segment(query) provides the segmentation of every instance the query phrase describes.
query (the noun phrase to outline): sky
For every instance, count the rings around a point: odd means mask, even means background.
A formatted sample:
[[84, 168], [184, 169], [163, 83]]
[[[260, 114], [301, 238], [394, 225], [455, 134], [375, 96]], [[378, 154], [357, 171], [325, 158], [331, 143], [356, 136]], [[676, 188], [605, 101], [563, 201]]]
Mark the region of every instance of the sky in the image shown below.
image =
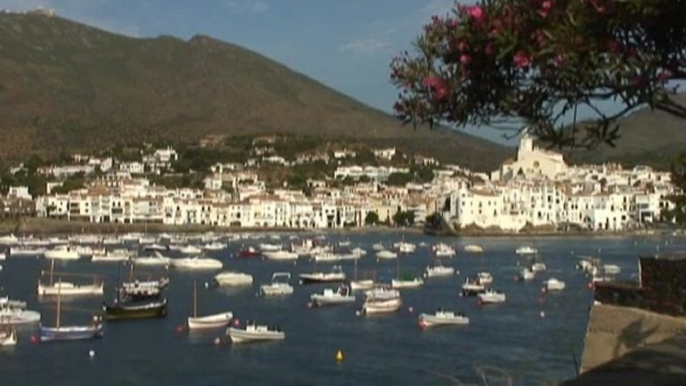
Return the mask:
[[[411, 49], [411, 44], [432, 15], [444, 15], [454, 6], [454, 0], [30, 0], [0, 0], [0, 9], [23, 11], [41, 7], [55, 10], [58, 15], [110, 31], [136, 37], [151, 37], [167, 35], [188, 39], [197, 34], [207, 35], [230, 42], [260, 53], [364, 103], [390, 113], [398, 92], [389, 81], [389, 64], [393, 56], [402, 51]], [[484, 128], [467, 128], [468, 132], [501, 142], [505, 141], [501, 132]]]

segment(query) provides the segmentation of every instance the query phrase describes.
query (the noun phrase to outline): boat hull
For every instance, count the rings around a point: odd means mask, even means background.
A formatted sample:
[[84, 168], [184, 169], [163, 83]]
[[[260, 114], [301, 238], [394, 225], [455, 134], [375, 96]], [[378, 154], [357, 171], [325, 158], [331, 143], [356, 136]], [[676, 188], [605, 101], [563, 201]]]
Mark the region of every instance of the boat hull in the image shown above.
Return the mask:
[[393, 299], [381, 300], [377, 300], [369, 301], [365, 302], [362, 308], [362, 313], [366, 315], [375, 314], [386, 313], [390, 313], [398, 311], [402, 305], [402, 302], [400, 298], [395, 298]]
[[0, 347], [11, 346], [13, 346], [17, 344], [17, 335], [16, 330], [12, 328], [12, 329], [6, 331], [0, 332]]
[[417, 288], [421, 287], [424, 283], [423, 280], [419, 279], [411, 280], [395, 280], [395, 279], [391, 281], [391, 287], [395, 289], [401, 288], [406, 289]]
[[485, 288], [481, 288], [472, 287], [468, 288], [462, 288], [461, 294], [465, 297], [475, 297], [480, 295], [481, 294], [485, 293]]
[[368, 290], [374, 288], [375, 284], [373, 280], [359, 280], [355, 281], [351, 281], [350, 283], [350, 287], [352, 291], [364, 290]]
[[424, 327], [440, 326], [463, 325], [469, 325], [469, 318], [461, 316], [457, 316], [449, 318], [443, 317], [438, 317], [434, 315], [428, 314], [420, 314], [419, 319], [420, 324]]
[[229, 312], [219, 314], [202, 317], [188, 317], [187, 323], [189, 330], [196, 330], [218, 328], [222, 327], [226, 327], [230, 322], [233, 317], [233, 313]]
[[311, 297], [311, 301], [318, 307], [341, 305], [354, 303], [356, 299], [354, 296], [326, 296], [319, 294], [313, 294]]
[[258, 332], [249, 332], [242, 329], [234, 328], [229, 328], [227, 332], [233, 344], [234, 343], [250, 343], [263, 342], [285, 340], [285, 333], [280, 331]]
[[104, 291], [104, 283], [97, 285], [86, 285], [70, 287], [46, 286], [39, 284], [38, 289], [38, 295], [41, 296], [78, 296], [99, 295], [103, 295]]
[[282, 296], [291, 295], [294, 291], [292, 286], [285, 287], [287, 286], [274, 287], [269, 285], [260, 286], [260, 290], [263, 296]]
[[123, 320], [136, 319], [159, 318], [167, 317], [167, 305], [166, 301], [162, 303], [152, 303], [140, 305], [111, 305], [103, 304], [103, 312], [104, 310], [106, 320]]
[[21, 310], [19, 311], [0, 311], [0, 321], [4, 325], [9, 325], [13, 326], [24, 325], [36, 324], [40, 322], [41, 318], [41, 314], [39, 312], [30, 310]]
[[55, 327], [40, 327], [40, 338], [41, 342], [63, 341], [86, 340], [100, 338], [103, 336], [103, 329], [101, 324], [91, 326], [74, 326], [54, 328]]
[[337, 283], [344, 282], [346, 279], [345, 275], [331, 276], [313, 276], [306, 274], [300, 275], [300, 283], [304, 285], [308, 284], [331, 283]]

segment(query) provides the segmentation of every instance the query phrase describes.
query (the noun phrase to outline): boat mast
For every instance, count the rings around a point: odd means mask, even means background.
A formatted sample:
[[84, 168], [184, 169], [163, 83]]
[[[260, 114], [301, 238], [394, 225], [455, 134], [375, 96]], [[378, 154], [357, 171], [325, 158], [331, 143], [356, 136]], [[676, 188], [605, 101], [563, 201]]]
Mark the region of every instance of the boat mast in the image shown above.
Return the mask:
[[194, 281], [194, 290], [193, 303], [193, 307], [194, 317], [197, 317], [197, 281]]
[[354, 281], [357, 281], [357, 262], [358, 258], [354, 259]]
[[53, 286], [54, 281], [53, 279], [54, 275], [54, 271], [55, 259], [51, 259], [51, 263], [50, 278], [50, 286]]
[[61, 278], [60, 276], [58, 283], [57, 299], [56, 314], [56, 329], [60, 329], [61, 309]]

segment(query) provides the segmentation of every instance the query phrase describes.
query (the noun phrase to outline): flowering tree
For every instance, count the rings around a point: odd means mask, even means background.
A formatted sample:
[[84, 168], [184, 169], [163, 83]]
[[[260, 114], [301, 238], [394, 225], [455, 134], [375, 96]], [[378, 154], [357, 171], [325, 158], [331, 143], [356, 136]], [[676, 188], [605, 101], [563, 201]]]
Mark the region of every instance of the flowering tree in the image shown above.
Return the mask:
[[[470, 124], [518, 130], [526, 126], [540, 139], [558, 147], [592, 147], [604, 142], [614, 147], [619, 132], [615, 120], [638, 107], [647, 106], [686, 118], [686, 108], [672, 100], [678, 88], [677, 81], [686, 79], [686, 0], [481, 0], [472, 6], [456, 5], [452, 13], [443, 17], [434, 16], [417, 40], [415, 53], [405, 52], [391, 62], [391, 79], [401, 91], [394, 107], [397, 116], [408, 123], [451, 124], [458, 126]], [[577, 123], [576, 114], [580, 106], [595, 113], [593, 122]], [[599, 107], [604, 101], [613, 101], [622, 106], [621, 111], [609, 114]], [[571, 125], [563, 124], [568, 117], [574, 117]]]

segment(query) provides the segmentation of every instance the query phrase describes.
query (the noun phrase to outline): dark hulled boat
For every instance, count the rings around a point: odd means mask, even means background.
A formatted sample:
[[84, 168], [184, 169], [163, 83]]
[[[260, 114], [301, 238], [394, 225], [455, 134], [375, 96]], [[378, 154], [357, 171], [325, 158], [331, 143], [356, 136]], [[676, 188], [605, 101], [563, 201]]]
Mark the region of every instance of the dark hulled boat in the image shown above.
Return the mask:
[[105, 320], [112, 320], [140, 319], [151, 318], [162, 318], [167, 316], [167, 303], [166, 299], [156, 301], [138, 302], [117, 302], [111, 306], [103, 302], [103, 310], [105, 314]]
[[304, 273], [299, 275], [300, 283], [304, 285], [306, 284], [329, 283], [333, 283], [344, 282], [346, 279], [346, 275], [342, 270], [340, 266], [334, 266], [331, 272], [327, 273], [321, 272], [308, 273]]

